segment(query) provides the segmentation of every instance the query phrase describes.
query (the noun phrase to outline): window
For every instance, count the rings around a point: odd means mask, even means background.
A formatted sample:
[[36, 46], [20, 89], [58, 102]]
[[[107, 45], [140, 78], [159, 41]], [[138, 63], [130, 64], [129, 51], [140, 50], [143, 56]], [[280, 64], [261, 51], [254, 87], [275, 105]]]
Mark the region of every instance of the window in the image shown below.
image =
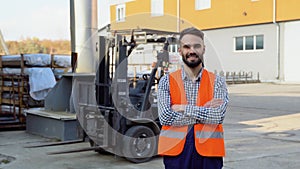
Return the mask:
[[202, 10], [211, 8], [211, 0], [195, 0], [195, 10]]
[[245, 37], [246, 39], [246, 50], [253, 50], [254, 48], [254, 40], [253, 42], [254, 36], [247, 36]]
[[234, 49], [238, 50], [236, 51], [243, 50], [243, 37], [238, 37], [234, 38], [236, 39], [235, 43], [236, 41], [236, 48]]
[[121, 5], [117, 5], [116, 8], [116, 21], [118, 22], [125, 21], [125, 4], [119, 4]]
[[264, 48], [264, 35], [254, 35], [252, 36], [245, 36], [235, 37], [235, 51], [248, 51], [259, 50], [263, 50]]
[[171, 53], [177, 53], [178, 51], [178, 45], [176, 44], [170, 44], [168, 47], [168, 51]]
[[164, 14], [164, 0], [151, 0], [151, 16], [163, 16]]
[[258, 49], [264, 49], [264, 36], [263, 35], [259, 35], [257, 36], [256, 37], [256, 49], [260, 50]]

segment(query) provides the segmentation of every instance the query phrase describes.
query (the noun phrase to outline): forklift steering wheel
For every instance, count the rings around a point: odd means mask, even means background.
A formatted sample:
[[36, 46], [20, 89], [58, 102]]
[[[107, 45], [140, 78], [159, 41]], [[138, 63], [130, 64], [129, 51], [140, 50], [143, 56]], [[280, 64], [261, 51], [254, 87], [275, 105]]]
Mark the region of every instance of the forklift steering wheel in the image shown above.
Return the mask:
[[[148, 80], [150, 76], [150, 74], [143, 74], [142, 76], [143, 80]], [[159, 80], [157, 77], [154, 77], [154, 82], [155, 80], [154, 84], [158, 84]]]
[[142, 77], [144, 80], [148, 80], [150, 76], [150, 74], [143, 74]]

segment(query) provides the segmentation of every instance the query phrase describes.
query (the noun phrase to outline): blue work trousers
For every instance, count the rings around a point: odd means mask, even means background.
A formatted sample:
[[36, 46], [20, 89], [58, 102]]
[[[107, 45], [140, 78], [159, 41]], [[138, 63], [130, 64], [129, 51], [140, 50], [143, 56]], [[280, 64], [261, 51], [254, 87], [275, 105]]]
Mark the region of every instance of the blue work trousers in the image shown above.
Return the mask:
[[195, 147], [194, 134], [194, 128], [192, 127], [189, 131], [187, 136], [186, 137], [186, 142], [184, 148], [184, 149], [180, 155], [176, 156], [165, 156], [164, 155], [163, 160], [165, 167], [165, 169], [222, 169], [223, 165], [223, 158], [221, 157], [205, 157], [198, 154]]

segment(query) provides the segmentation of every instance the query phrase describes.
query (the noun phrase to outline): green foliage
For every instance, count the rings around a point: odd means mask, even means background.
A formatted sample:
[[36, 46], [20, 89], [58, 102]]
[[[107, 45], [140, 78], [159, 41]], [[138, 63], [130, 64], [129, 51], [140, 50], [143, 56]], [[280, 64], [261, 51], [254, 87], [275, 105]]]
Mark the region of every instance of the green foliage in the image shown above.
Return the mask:
[[[9, 50], [10, 54], [18, 54], [22, 53], [26, 54], [33, 53], [38, 53], [53, 54], [51, 53], [60, 54], [70, 54], [71, 52], [71, 50], [70, 41], [66, 40], [40, 40], [37, 38], [27, 38], [27, 39], [19, 41], [7, 41], [6, 43]], [[0, 51], [0, 55], [2, 53], [1, 49]]]

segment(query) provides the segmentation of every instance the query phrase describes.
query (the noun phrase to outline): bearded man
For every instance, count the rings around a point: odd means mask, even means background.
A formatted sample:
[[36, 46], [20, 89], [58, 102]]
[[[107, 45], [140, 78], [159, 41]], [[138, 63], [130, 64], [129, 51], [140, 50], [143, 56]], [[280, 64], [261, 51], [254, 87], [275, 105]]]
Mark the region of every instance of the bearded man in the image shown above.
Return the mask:
[[166, 75], [161, 78], [158, 88], [158, 103], [159, 119], [162, 126], [161, 132], [159, 138], [158, 153], [163, 156], [163, 161], [166, 169], [221, 169], [223, 166], [223, 158], [225, 154], [224, 138], [223, 133], [224, 133], [222, 124], [224, 119], [227, 106], [229, 99], [225, 79], [208, 71], [204, 67], [204, 56], [205, 52], [204, 37], [204, 33], [200, 30], [192, 27], [183, 30], [180, 34], [179, 42], [180, 40], [179, 51], [183, 61], [183, 65], [181, 69]]

